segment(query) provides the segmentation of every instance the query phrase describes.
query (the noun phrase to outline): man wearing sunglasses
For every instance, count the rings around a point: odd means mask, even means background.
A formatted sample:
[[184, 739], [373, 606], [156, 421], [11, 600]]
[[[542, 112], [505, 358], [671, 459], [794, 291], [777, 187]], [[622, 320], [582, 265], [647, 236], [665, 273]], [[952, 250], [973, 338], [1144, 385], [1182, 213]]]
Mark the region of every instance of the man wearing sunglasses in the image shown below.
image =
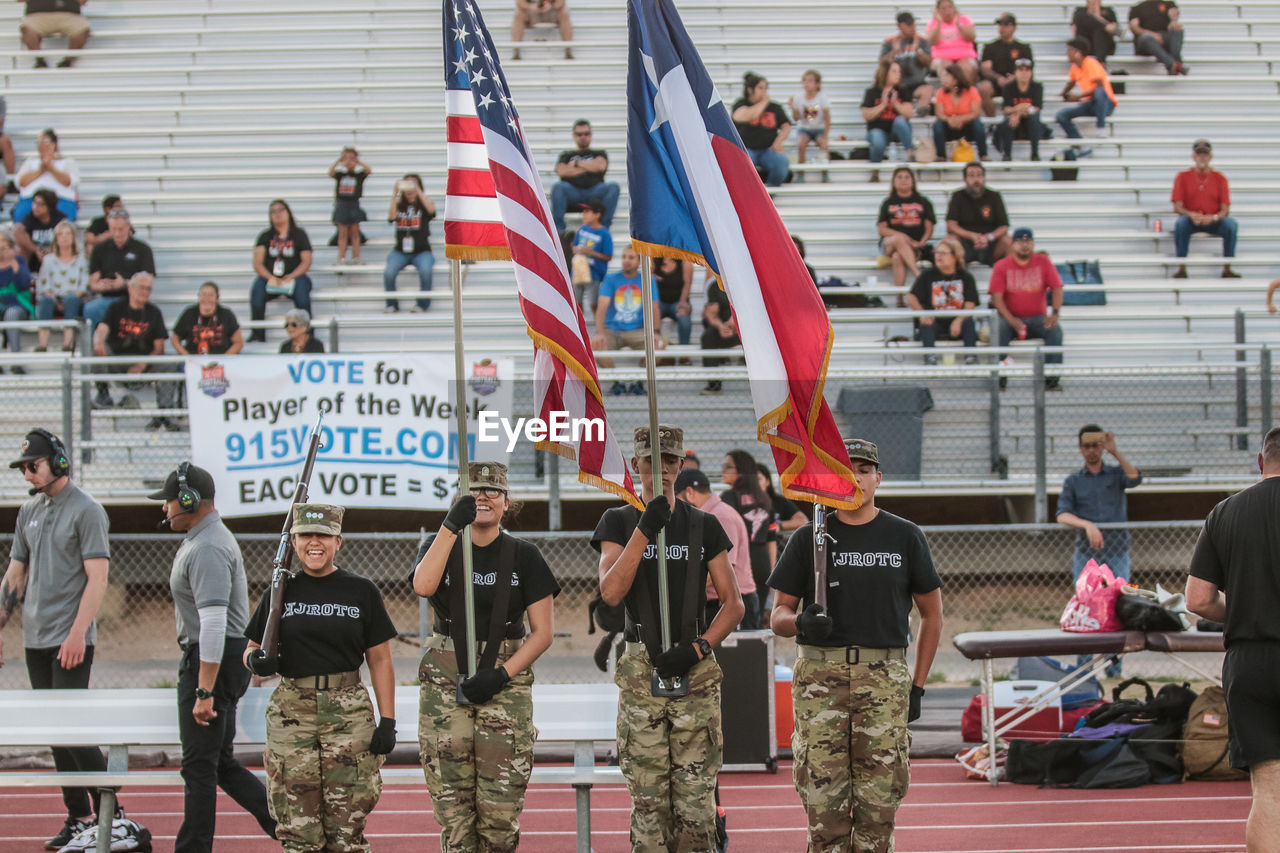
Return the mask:
[[[22, 630], [28, 676], [33, 690], [88, 688], [97, 637], [95, 619], [107, 587], [109, 558], [108, 517], [100, 504], [70, 481], [70, 457], [59, 439], [43, 429], [32, 429], [23, 440], [19, 456], [9, 466], [21, 470], [30, 487], [31, 498], [19, 509], [9, 564], [0, 587], [0, 630], [4, 627], [22, 601]], [[68, 815], [61, 831], [45, 843], [52, 850], [63, 846], [77, 833], [94, 826], [99, 797], [97, 789], [62, 788]], [[54, 764], [60, 772], [106, 771], [106, 764], [98, 748], [53, 748]], [[0, 667], [4, 664], [3, 645], [0, 641]]]

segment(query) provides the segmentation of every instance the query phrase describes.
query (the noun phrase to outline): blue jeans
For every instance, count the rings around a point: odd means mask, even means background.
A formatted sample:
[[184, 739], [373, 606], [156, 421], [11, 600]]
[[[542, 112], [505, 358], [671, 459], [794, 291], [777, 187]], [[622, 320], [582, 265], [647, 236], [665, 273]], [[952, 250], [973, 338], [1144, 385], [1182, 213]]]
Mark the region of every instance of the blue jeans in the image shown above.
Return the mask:
[[1057, 122], [1068, 138], [1082, 138], [1081, 134], [1074, 124], [1073, 119], [1084, 116], [1095, 116], [1097, 128], [1102, 129], [1106, 127], [1106, 118], [1113, 112], [1115, 107], [1103, 88], [1100, 86], [1094, 90], [1091, 96], [1071, 106], [1063, 108], [1055, 116]]
[[101, 323], [110, 305], [118, 299], [127, 298], [127, 296], [99, 296], [83, 305], [83, 318], [89, 322], [89, 334], [92, 335], [97, 325]]
[[678, 303], [670, 303], [658, 301], [658, 305], [660, 313], [660, 318], [671, 318], [676, 322], [678, 333], [678, 342], [682, 345], [689, 344], [691, 335], [692, 313], [680, 315], [678, 309]]
[[[62, 297], [63, 307], [63, 319], [72, 320], [81, 318], [84, 304], [79, 295], [75, 294], [69, 294]], [[36, 308], [36, 319], [45, 321], [53, 319], [56, 309], [56, 300], [52, 297], [45, 295], [39, 297]]]
[[614, 216], [620, 193], [620, 184], [605, 181], [587, 189], [582, 189], [564, 181], [559, 181], [551, 188], [551, 202], [553, 221], [557, 230], [562, 232], [566, 229], [565, 216], [569, 204], [582, 204], [588, 201], [596, 201], [603, 205], [604, 209], [600, 222], [606, 229], [610, 228]]
[[995, 128], [995, 137], [996, 147], [1004, 154], [1009, 156], [1012, 152], [1013, 142], [1016, 137], [1019, 128], [1025, 128], [1033, 156], [1038, 156], [1039, 150], [1039, 143], [1042, 137], [1042, 126], [1039, 113], [1029, 113], [1021, 118], [1018, 128], [1013, 127], [1007, 118]]
[[976, 118], [959, 129], [953, 129], [940, 118], [935, 118], [932, 128], [932, 133], [935, 146], [939, 159], [945, 160], [946, 141], [962, 138], [968, 139], [975, 147], [979, 157], [986, 157], [988, 152], [986, 132], [981, 118]]
[[[938, 337], [939, 326], [942, 326], [942, 339], [950, 339], [950, 325], [953, 318], [941, 317], [935, 317], [932, 324], [921, 323], [918, 330], [918, 334], [922, 347], [933, 348]], [[976, 329], [973, 317], [966, 317], [962, 320], [961, 337], [964, 347], [976, 347], [977, 343]]]
[[[12, 218], [14, 222], [20, 222], [32, 209], [32, 197], [18, 199], [12, 210]], [[73, 201], [60, 198], [57, 203], [57, 209], [73, 223], [78, 213], [78, 205]]]
[[781, 186], [790, 172], [790, 162], [788, 157], [772, 148], [760, 149], [748, 149], [747, 153], [753, 164], [757, 169], [762, 169], [766, 172], [765, 185], [772, 187]]
[[904, 116], [898, 116], [893, 120], [891, 129], [889, 133], [879, 128], [871, 128], [867, 130], [866, 138], [870, 147], [869, 162], [876, 163], [883, 161], [891, 137], [896, 140], [908, 150], [912, 149], [912, 130], [909, 122]]
[[[1044, 327], [1045, 314], [1033, 317], [1024, 317], [1018, 318], [1027, 326], [1027, 338], [1042, 339], [1047, 346], [1060, 347], [1063, 341], [1063, 334], [1060, 322], [1049, 328]], [[1000, 347], [1007, 347], [1014, 336], [1012, 326], [1001, 316], [999, 320], [998, 341]], [[1045, 355], [1045, 364], [1060, 364], [1063, 360], [1063, 354], [1059, 353], [1050, 353]]]
[[[411, 254], [406, 254], [395, 248], [387, 256], [383, 279], [384, 289], [388, 292], [396, 292], [396, 276], [410, 263], [417, 269], [420, 286], [420, 291], [426, 292], [432, 289], [434, 254], [428, 251]], [[418, 299], [417, 306], [424, 311], [430, 308], [430, 299]], [[386, 306], [398, 309], [398, 300], [387, 299]]]
[[[260, 276], [255, 278], [251, 286], [250, 295], [251, 316], [252, 320], [262, 320], [266, 318], [266, 302], [279, 296], [267, 293], [267, 280]], [[300, 309], [311, 312], [310, 293], [312, 289], [312, 283], [308, 275], [300, 275], [295, 280], [295, 285], [292, 299], [295, 306]], [[255, 330], [255, 335], [262, 330]]]
[[[30, 320], [30, 314], [26, 309], [18, 305], [6, 307], [2, 316], [5, 322], [18, 322]], [[7, 340], [7, 344], [10, 351], [15, 353], [20, 352], [20, 329], [9, 329], [4, 333]]]
[[1181, 50], [1184, 34], [1184, 30], [1169, 30], [1160, 34], [1164, 44], [1159, 43], [1151, 35], [1144, 33], [1136, 37], [1134, 41], [1134, 51], [1136, 55], [1144, 55], [1154, 57], [1168, 69], [1172, 69], [1175, 64], [1181, 62]]
[[1221, 237], [1223, 242], [1223, 256], [1229, 258], [1234, 257], [1237, 239], [1237, 221], [1231, 216], [1208, 225], [1195, 225], [1189, 216], [1180, 216], [1176, 223], [1174, 234], [1176, 257], [1183, 258], [1188, 255], [1190, 237], [1194, 233], [1199, 232]]

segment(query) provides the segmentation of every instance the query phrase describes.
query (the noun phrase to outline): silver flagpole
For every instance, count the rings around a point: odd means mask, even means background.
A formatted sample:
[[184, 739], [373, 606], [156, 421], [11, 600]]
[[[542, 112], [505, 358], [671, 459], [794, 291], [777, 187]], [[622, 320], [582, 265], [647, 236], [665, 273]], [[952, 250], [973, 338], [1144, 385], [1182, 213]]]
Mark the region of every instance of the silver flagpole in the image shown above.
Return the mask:
[[[455, 408], [458, 442], [458, 494], [460, 498], [469, 494], [469, 457], [463, 339], [461, 261], [450, 258], [450, 278], [453, 306], [454, 346], [456, 395]], [[461, 530], [463, 565], [464, 613], [451, 615], [453, 619], [464, 618], [467, 668], [469, 676], [475, 676], [477, 664], [474, 597], [470, 524]], [[470, 704], [463, 696], [459, 677], [456, 697], [460, 704]]]

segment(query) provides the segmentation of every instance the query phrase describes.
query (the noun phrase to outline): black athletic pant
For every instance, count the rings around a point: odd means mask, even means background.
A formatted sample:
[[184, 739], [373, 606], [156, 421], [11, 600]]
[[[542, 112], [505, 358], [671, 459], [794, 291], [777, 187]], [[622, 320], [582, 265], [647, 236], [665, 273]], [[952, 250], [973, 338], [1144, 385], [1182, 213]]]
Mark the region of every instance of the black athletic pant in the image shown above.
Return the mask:
[[[86, 645], [83, 662], [71, 669], [64, 669], [57, 659], [58, 647], [25, 650], [26, 663], [32, 690], [63, 689], [88, 689], [95, 646]], [[78, 772], [107, 771], [106, 761], [97, 747], [52, 747], [55, 768], [60, 772]], [[97, 814], [99, 795], [98, 789], [63, 787], [62, 791], [64, 803], [70, 817], [83, 817]]]
[[241, 660], [248, 640], [228, 637], [226, 641], [218, 675], [213, 688], [216, 717], [206, 726], [199, 725], [192, 716], [200, 662], [197, 644], [192, 644], [185, 652], [180, 665], [178, 684], [179, 729], [182, 742], [182, 775], [185, 781], [184, 818], [175, 840], [174, 853], [206, 853], [212, 849], [216, 817], [216, 793], [219, 786], [238, 804], [252, 815], [268, 835], [274, 837], [276, 822], [270, 815], [265, 788], [262, 782], [235, 759], [233, 751], [236, 723], [237, 703], [247, 690], [251, 676]]

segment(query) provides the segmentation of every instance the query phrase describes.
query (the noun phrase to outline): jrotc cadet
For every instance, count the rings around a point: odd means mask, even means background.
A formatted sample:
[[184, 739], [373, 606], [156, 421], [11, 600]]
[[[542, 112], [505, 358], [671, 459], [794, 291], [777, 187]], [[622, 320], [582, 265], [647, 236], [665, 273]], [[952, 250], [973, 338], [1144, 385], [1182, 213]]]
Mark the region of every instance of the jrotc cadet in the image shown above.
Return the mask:
[[[914, 524], [875, 507], [874, 494], [881, 480], [876, 445], [863, 439], [845, 442], [864, 501], [860, 509], [828, 512], [827, 609], [814, 603], [815, 580], [812, 523], [801, 527], [794, 533], [768, 582], [778, 595], [772, 614], [772, 628], [779, 637], [796, 636], [799, 642], [793, 681], [793, 780], [808, 815], [808, 851], [876, 853], [892, 852], [895, 813], [908, 788], [910, 736], [906, 724], [916, 718], [943, 624], [940, 584], [923, 532]], [[922, 614], [913, 675], [907, 670], [908, 620], [913, 601]]]
[[[728, 558], [730, 542], [716, 518], [674, 498], [673, 484], [684, 462], [683, 433], [679, 427], [659, 426], [657, 448], [660, 458], [662, 495], [653, 494], [652, 458], [655, 451], [648, 426], [635, 429], [632, 465], [642, 484], [645, 512], [626, 506], [605, 511], [591, 541], [600, 551], [600, 588], [606, 605], [624, 604], [627, 624], [625, 653], [618, 663], [615, 678], [620, 690], [617, 728], [621, 768], [633, 801], [630, 835], [633, 851], [710, 851], [716, 849], [715, 782], [722, 760], [720, 669], [711, 652], [739, 623], [744, 609]], [[669, 623], [673, 646], [662, 650], [659, 624], [657, 537], [666, 528], [666, 562], [670, 596]], [[689, 695], [679, 698], [654, 697], [650, 677], [655, 670], [663, 680], [687, 675]], [[722, 604], [712, 623], [704, 628], [705, 590], [708, 576]]]
[[[291, 531], [295, 553], [303, 568], [287, 584], [279, 633], [278, 670], [283, 677], [268, 704], [265, 759], [269, 805], [278, 824], [276, 834], [286, 853], [311, 853], [322, 850], [369, 851], [363, 828], [383, 789], [379, 767], [395, 744], [394, 675], [389, 641], [397, 635], [376, 584], [333, 564], [342, 542], [343, 507], [307, 502], [295, 505]], [[258, 650], [268, 618], [270, 599], [265, 594], [244, 635], [249, 639], [245, 662], [258, 675], [272, 675], [276, 669]], [[382, 720], [375, 725], [371, 701], [358, 672], [366, 660]]]
[[[442, 828], [441, 847], [447, 851], [515, 851], [519, 841], [520, 817], [531, 770], [536, 733], [532, 721], [532, 664], [553, 642], [553, 599], [561, 589], [536, 545], [503, 532], [500, 525], [510, 506], [506, 466], [492, 461], [469, 464], [470, 494], [461, 496], [451, 508], [438, 532], [421, 548], [412, 579], [415, 593], [430, 599], [435, 618], [434, 633], [426, 645], [419, 672], [421, 684], [419, 728], [420, 755], [435, 817]], [[461, 529], [471, 524], [475, 638], [479, 641], [477, 671], [460, 682], [467, 704], [457, 703], [458, 673], [466, 671], [463, 576]], [[526, 638], [524, 620], [526, 612], [531, 630]]]

